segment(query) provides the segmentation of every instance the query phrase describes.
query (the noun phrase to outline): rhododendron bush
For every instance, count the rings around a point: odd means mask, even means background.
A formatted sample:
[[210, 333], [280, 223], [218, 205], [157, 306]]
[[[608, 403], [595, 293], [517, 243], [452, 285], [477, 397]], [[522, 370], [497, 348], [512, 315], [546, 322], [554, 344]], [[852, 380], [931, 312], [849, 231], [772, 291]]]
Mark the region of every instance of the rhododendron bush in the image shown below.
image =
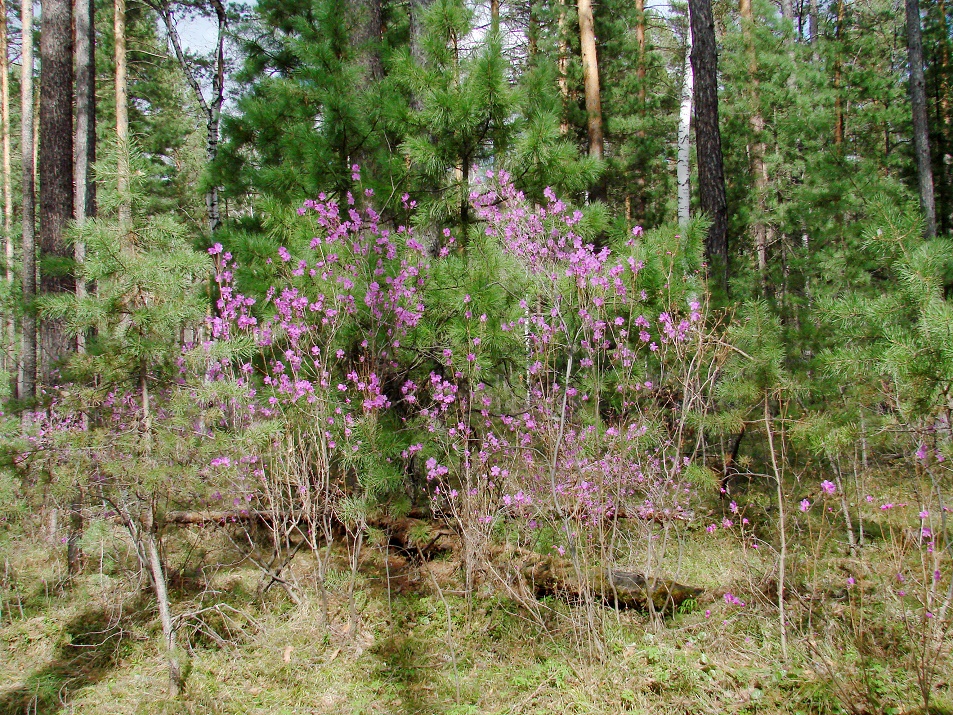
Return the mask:
[[[241, 292], [236, 258], [219, 243], [210, 249], [217, 292], [214, 312], [199, 340], [184, 351], [176, 373], [151, 395], [151, 415], [139, 390], [117, 388], [102, 403], [53, 418], [62, 434], [92, 431], [132, 473], [137, 460], [157, 458], [163, 429], [171, 436], [167, 462], [191, 479], [157, 480], [169, 505], [263, 511], [286, 515], [284, 537], [297, 530], [318, 554], [334, 520], [360, 534], [370, 515], [403, 514], [420, 507], [452, 522], [463, 537], [466, 573], [471, 577], [494, 530], [519, 523], [522, 542], [563, 554], [595, 548], [605, 555], [604, 537], [621, 518], [635, 517], [650, 532], [689, 522], [694, 482], [707, 477], [696, 424], [709, 406], [711, 387], [724, 351], [711, 333], [697, 240], [670, 231], [644, 236], [639, 228], [599, 248], [587, 237], [583, 216], [547, 191], [547, 205], [532, 208], [506, 175], [489, 172], [470, 196], [482, 229], [465, 247], [448, 231], [423, 241], [410, 226], [386, 223], [374, 209], [371, 192], [338, 203], [323, 196], [302, 206], [295, 219], [304, 241], [292, 237], [265, 263], [270, 287], [262, 297]], [[73, 443], [57, 460], [73, 465], [67, 483], [75, 481], [89, 457]], [[647, 532], [646, 569], [661, 553]], [[116, 435], [138, 440], [136, 450], [121, 451]]]

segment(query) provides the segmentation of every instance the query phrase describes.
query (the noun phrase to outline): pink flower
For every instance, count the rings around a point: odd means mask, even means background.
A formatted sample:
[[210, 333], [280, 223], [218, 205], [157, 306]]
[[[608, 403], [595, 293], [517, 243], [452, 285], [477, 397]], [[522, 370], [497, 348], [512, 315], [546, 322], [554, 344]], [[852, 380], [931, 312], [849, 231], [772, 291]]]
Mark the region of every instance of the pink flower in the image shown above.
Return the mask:
[[809, 500], [805, 498], [800, 503], [799, 507], [801, 512], [806, 512], [810, 509], [811, 504]]
[[828, 480], [824, 480], [820, 485], [823, 491], [828, 495], [832, 495], [836, 490], [836, 485]]

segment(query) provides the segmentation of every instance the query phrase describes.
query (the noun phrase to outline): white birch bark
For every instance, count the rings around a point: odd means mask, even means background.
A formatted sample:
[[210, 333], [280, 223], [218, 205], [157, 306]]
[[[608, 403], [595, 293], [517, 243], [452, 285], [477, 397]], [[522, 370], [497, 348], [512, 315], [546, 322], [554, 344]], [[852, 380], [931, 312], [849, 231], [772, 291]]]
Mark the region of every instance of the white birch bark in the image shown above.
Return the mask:
[[692, 112], [694, 76], [691, 64], [692, 35], [689, 22], [689, 29], [686, 34], [686, 45], [682, 91], [677, 136], [677, 163], [676, 167], [677, 187], [677, 212], [679, 226], [687, 225], [690, 219], [690, 128]]

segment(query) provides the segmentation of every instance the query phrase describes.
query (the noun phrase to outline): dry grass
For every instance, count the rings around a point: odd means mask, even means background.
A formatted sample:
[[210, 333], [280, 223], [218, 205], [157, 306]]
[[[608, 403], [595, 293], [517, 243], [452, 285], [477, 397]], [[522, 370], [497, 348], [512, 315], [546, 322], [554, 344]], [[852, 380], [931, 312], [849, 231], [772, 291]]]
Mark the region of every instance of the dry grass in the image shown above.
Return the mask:
[[[873, 670], [842, 649], [850, 602], [829, 595], [822, 604], [791, 602], [792, 651], [788, 664], [781, 663], [777, 619], [769, 595], [773, 559], [765, 552], [752, 552], [726, 531], [710, 535], [700, 528], [690, 533], [663, 564], [668, 574], [709, 589], [709, 597], [660, 626], [641, 614], [597, 609], [599, 634], [584, 633], [577, 612], [562, 602], [544, 602], [540, 619], [488, 582], [470, 603], [462, 596], [456, 563], [451, 559], [418, 566], [392, 554], [386, 566], [380, 550], [367, 547], [355, 596], [356, 626], [351, 628], [344, 549], [337, 553], [329, 581], [329, 622], [314, 589], [314, 564], [304, 552], [297, 556], [291, 574], [305, 598], [295, 607], [281, 589], [273, 588], [259, 600], [255, 596], [259, 573], [210, 532], [178, 537], [168, 560], [180, 568], [182, 585], [174, 600], [177, 614], [222, 602], [235, 611], [206, 613], [203, 622], [220, 640], [193, 626], [189, 632], [191, 672], [185, 697], [167, 700], [165, 667], [157, 646], [158, 623], [150, 600], [142, 595], [128, 561], [90, 563], [90, 572], [65, 589], [58, 581], [63, 565], [46, 543], [12, 531], [2, 536], [0, 562], [11, 565], [3, 585], [0, 628], [0, 714], [33, 712], [114, 715], [165, 713], [271, 714], [420, 713], [517, 715], [595, 713], [838, 713], [873, 673], [888, 712], [913, 712], [915, 686], [907, 669], [889, 660], [889, 642]], [[842, 565], [829, 558], [818, 583], [839, 583]], [[745, 608], [729, 605], [719, 595], [729, 589], [747, 601]], [[951, 678], [943, 674], [936, 700], [949, 702]], [[593, 641], [603, 648], [601, 657], [591, 657]], [[809, 616], [814, 638], [802, 637]], [[198, 542], [204, 569], [193, 562]]]

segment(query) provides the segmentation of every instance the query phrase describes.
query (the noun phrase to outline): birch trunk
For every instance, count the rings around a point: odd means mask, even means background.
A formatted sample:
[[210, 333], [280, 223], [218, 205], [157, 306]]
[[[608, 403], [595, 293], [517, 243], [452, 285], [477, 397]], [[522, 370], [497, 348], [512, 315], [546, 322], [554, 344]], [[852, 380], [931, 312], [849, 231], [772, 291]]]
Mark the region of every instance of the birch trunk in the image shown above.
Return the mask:
[[564, 137], [569, 131], [569, 124], [568, 120], [569, 112], [570, 95], [568, 81], [569, 46], [567, 37], [566, 20], [567, 9], [565, 0], [560, 0], [558, 11], [558, 56], [557, 61], [558, 83], [562, 104], [562, 111], [560, 125], [560, 132]]
[[33, 82], [33, 0], [21, 0], [22, 33], [24, 38], [21, 61], [21, 146], [23, 177], [22, 182], [22, 271], [21, 282], [23, 301], [25, 307], [22, 328], [22, 344], [19, 398], [29, 400], [36, 396], [36, 377], [37, 355], [36, 322], [33, 308], [36, 292], [35, 196], [34, 123]]
[[920, 205], [925, 219], [925, 238], [933, 238], [936, 234], [936, 219], [933, 180], [929, 145], [927, 113], [925, 92], [924, 63], [921, 32], [921, 20], [918, 0], [905, 0], [906, 14], [908, 54], [910, 73], [910, 89], [914, 145], [917, 170]]
[[690, 129], [693, 100], [693, 73], [691, 61], [692, 43], [692, 35], [689, 21], [689, 27], [687, 31], [683, 81], [677, 136], [677, 164], [676, 168], [677, 184], [677, 213], [679, 225], [684, 227], [690, 222]]
[[[216, 160], [220, 138], [220, 126], [221, 112], [224, 100], [225, 65], [224, 52], [224, 42], [227, 25], [227, 16], [222, 0], [210, 0], [216, 15], [217, 25], [217, 39], [210, 101], [205, 98], [201, 85], [183, 51], [170, 3], [165, 3], [158, 9], [166, 29], [177, 60], [188, 84], [206, 119], [206, 159], [209, 166]], [[205, 196], [209, 234], [214, 233], [221, 224], [220, 204], [218, 187], [213, 185], [208, 188]], [[377, 26], [379, 32], [380, 19], [378, 11]], [[372, 61], [371, 71], [373, 75], [375, 65]]]
[[184, 674], [182, 666], [179, 660], [175, 636], [175, 626], [172, 618], [167, 586], [158, 546], [151, 523], [143, 525], [142, 532], [142, 537], [145, 542], [144, 547], [148, 561], [154, 589], [157, 600], [163, 637], [163, 643], [168, 661], [170, 678], [169, 685], [170, 696], [175, 697], [181, 693], [184, 686]]

